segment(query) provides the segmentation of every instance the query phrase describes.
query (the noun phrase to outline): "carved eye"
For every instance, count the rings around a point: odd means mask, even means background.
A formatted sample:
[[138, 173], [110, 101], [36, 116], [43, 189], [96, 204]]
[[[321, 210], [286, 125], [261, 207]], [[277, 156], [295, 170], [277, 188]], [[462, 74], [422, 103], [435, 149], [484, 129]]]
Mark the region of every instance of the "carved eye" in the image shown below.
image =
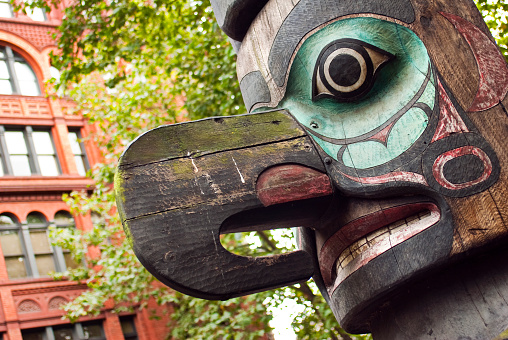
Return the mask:
[[341, 39], [333, 42], [326, 46], [318, 57], [313, 77], [313, 89], [312, 100], [316, 100], [324, 97], [333, 98], [339, 101], [345, 102], [357, 100], [366, 94], [372, 88], [378, 70], [389, 61], [394, 58], [394, 55], [364, 42], [353, 39]]

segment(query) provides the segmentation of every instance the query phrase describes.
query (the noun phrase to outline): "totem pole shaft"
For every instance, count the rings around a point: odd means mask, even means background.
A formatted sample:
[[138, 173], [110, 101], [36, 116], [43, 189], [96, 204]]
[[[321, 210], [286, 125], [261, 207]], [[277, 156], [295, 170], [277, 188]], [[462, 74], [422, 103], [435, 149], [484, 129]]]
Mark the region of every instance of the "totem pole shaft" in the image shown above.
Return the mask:
[[[499, 250], [508, 243], [508, 150], [506, 137], [508, 129], [508, 66], [472, 0], [211, 0], [220, 27], [232, 39], [237, 51], [237, 73], [246, 107], [250, 114], [157, 128], [138, 138], [123, 155], [116, 178], [117, 197], [123, 225], [141, 262], [162, 282], [186, 294], [208, 299], [226, 299], [295, 283], [312, 276], [341, 326], [349, 333], [372, 333], [377, 340], [410, 339], [494, 339], [508, 328], [508, 251]], [[221, 245], [220, 234], [279, 228], [298, 227], [299, 252], [254, 258], [234, 255]]]
[[445, 339], [449, 340], [462, 339], [507, 339], [498, 336], [508, 328], [508, 261], [506, 261], [508, 254], [507, 250], [498, 250], [478, 257], [463, 264], [444, 270], [435, 276], [421, 281], [413, 286], [390, 303], [383, 306], [376, 319], [372, 324], [372, 333], [375, 340], [399, 340], [413, 339], [424, 340]]

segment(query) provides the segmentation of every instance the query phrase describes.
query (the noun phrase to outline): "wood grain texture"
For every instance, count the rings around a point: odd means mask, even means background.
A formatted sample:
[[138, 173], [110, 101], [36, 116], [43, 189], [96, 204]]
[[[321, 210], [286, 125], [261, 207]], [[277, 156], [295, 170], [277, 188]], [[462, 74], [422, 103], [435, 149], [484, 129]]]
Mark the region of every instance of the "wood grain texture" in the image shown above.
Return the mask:
[[372, 332], [375, 340], [392, 340], [405, 339], [426, 340], [445, 339], [449, 340], [470, 339], [494, 339], [508, 328], [508, 263], [505, 259], [507, 255], [505, 250], [499, 250], [478, 258], [474, 258], [466, 262], [447, 269], [435, 276], [425, 278], [418, 282], [406, 292], [388, 302], [376, 313], [379, 317], [372, 323]]
[[212, 0], [211, 3], [216, 17], [220, 27], [230, 38], [241, 42], [252, 22], [252, 21], [267, 2], [269, 0]]
[[[420, 37], [425, 44], [433, 62], [462, 107], [469, 108], [477, 91], [479, 82], [479, 75], [476, 71], [477, 67], [473, 54], [467, 42], [447, 19], [438, 13], [442, 11], [452, 13], [472, 22], [482, 29], [486, 26], [475, 7], [472, 11], [473, 1], [464, 1], [464, 2], [440, 0], [431, 2], [422, 0], [414, 0], [417, 20], [410, 26], [412, 30]], [[488, 32], [488, 29], [483, 31]]]
[[268, 55], [274, 39], [285, 17], [281, 17], [277, 1], [269, 1], [265, 7], [259, 14], [256, 18], [257, 25], [253, 26], [254, 32], [258, 41], [259, 47], [259, 51], [262, 56], [263, 60], [268, 60]]
[[283, 164], [295, 164], [322, 172], [324, 168], [320, 158], [303, 131], [291, 117], [282, 111], [276, 111], [251, 115], [209, 119], [196, 122], [160, 127], [141, 136], [131, 144], [122, 157], [115, 182], [119, 210], [126, 233], [133, 243], [134, 250], [143, 265], [162, 282], [186, 294], [209, 299], [225, 299], [281, 286], [308, 279], [314, 272], [313, 258], [307, 253], [300, 251], [274, 256], [252, 258], [235, 255], [224, 249], [220, 242], [220, 233], [311, 225], [319, 216], [319, 211], [326, 208], [327, 201], [302, 201], [287, 205], [275, 205], [264, 209], [256, 190], [257, 177], [268, 168]]

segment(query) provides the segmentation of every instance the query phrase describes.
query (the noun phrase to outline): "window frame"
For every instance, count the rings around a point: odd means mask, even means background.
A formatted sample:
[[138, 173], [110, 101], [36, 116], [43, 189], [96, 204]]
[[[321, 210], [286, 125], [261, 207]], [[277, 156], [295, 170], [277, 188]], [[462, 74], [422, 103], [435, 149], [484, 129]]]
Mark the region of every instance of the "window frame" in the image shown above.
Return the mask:
[[[23, 337], [23, 332], [28, 333], [42, 334], [42, 340], [55, 340], [55, 330], [58, 330], [60, 328], [66, 328], [71, 329], [72, 335], [74, 339], [81, 340], [88, 340], [86, 339], [95, 340], [106, 340], [104, 328], [104, 320], [95, 320], [93, 321], [84, 322], [80, 322], [73, 324], [68, 324], [49, 326], [37, 328], [29, 329], [25, 329], [21, 330], [22, 335]], [[85, 327], [89, 324], [99, 324], [100, 322], [102, 336], [98, 337], [94, 337], [90, 338], [85, 336], [83, 328], [85, 325]]]
[[[26, 176], [37, 176], [52, 177], [62, 175], [62, 170], [53, 136], [50, 128], [36, 127], [35, 129], [31, 126], [8, 126], [4, 125], [0, 125], [0, 160], [3, 171], [3, 176], [15, 176], [14, 171], [8, 150], [5, 134], [6, 132], [13, 131], [22, 132], [26, 146], [29, 165], [31, 174]], [[48, 176], [42, 174], [40, 165], [37, 158], [39, 155], [36, 151], [32, 135], [35, 132], [47, 132], [50, 138], [56, 164], [57, 174]]]
[[90, 169], [90, 165], [86, 151], [85, 145], [84, 144], [82, 140], [82, 136], [81, 131], [80, 129], [69, 129], [68, 132], [68, 136], [70, 140], [70, 135], [71, 133], [75, 133], [77, 137], [77, 141], [79, 145], [81, 152], [80, 154], [75, 154], [72, 150], [72, 144], [71, 146], [71, 150], [75, 159], [76, 157], [80, 157], [82, 161], [85, 172], [84, 176], [86, 176], [86, 172]]
[[[5, 263], [6, 258], [17, 257], [23, 257], [23, 261], [25, 268], [26, 277], [32, 277], [31, 269], [29, 264], [28, 266], [29, 257], [28, 259], [28, 253], [26, 248], [25, 235], [23, 232], [22, 225], [19, 220], [10, 214], [6, 213], [2, 213], [0, 216], [4, 215], [10, 218], [14, 223], [10, 225], [0, 225], [0, 231], [13, 231], [17, 233], [20, 242], [21, 250], [21, 254], [17, 255], [11, 255], [7, 256], [3, 253], [4, 261]], [[13, 278], [13, 280], [26, 278], [24, 277], [19, 277], [17, 278]], [[11, 280], [10, 276], [8, 280]]]
[[[11, 94], [0, 94], [1, 95], [20, 95], [30, 97], [35, 97], [42, 96], [42, 91], [40, 82], [34, 69], [30, 63], [19, 53], [15, 51], [8, 45], [0, 45], [0, 50], [4, 50], [5, 54], [5, 58], [0, 58], [0, 61], [5, 61], [10, 78], [9, 80], [11, 84], [12, 92]], [[34, 95], [27, 95], [22, 93], [22, 89], [16, 72], [15, 66], [15, 62], [21, 62], [26, 63], [32, 72], [35, 78], [38, 91], [38, 94]]]
[[[8, 213], [1, 213], [0, 215], [5, 215], [13, 220], [15, 224], [7, 225], [0, 225], [0, 231], [17, 231], [21, 245], [21, 248], [23, 253], [26, 275], [25, 277], [9, 278], [9, 280], [15, 280], [29, 278], [35, 278], [48, 277], [45, 272], [42, 276], [37, 265], [37, 255], [51, 255], [53, 263], [55, 268], [55, 272], [64, 272], [67, 268], [63, 249], [58, 246], [54, 246], [50, 244], [50, 251], [43, 253], [35, 253], [30, 235], [31, 231], [39, 231], [44, 230], [50, 243], [49, 232], [49, 227], [53, 226], [57, 228], [68, 228], [73, 226], [71, 225], [58, 224], [48, 221], [41, 213], [34, 211], [28, 215], [35, 213], [44, 218], [45, 222], [30, 224], [26, 221], [20, 223]], [[4, 259], [6, 258], [4, 254]]]
[[122, 322], [127, 322], [131, 324], [134, 331], [130, 333], [125, 333], [123, 327], [122, 328], [122, 333], [125, 339], [126, 340], [138, 340], [139, 338], [136, 327], [135, 322], [135, 316], [133, 315], [128, 315], [119, 317], [121, 327], [122, 326]]

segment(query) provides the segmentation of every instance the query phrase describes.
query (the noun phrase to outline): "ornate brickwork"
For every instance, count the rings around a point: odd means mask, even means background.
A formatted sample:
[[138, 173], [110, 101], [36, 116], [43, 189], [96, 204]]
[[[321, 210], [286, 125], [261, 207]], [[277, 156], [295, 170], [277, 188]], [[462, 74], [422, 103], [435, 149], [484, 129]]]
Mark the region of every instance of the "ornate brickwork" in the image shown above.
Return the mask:
[[55, 310], [59, 309], [62, 305], [68, 302], [65, 298], [60, 296], [56, 296], [49, 301], [48, 305], [48, 309], [51, 310]]
[[21, 105], [19, 100], [15, 99], [3, 99], [1, 103], [0, 104], [0, 115], [5, 116], [21, 116], [22, 114], [22, 110]]
[[20, 23], [4, 22], [0, 22], [0, 30], [4, 30], [16, 34], [30, 42], [36, 47], [40, 50], [46, 47], [55, 45], [51, 38], [51, 34], [56, 32], [55, 27], [29, 25]]
[[18, 313], [34, 313], [41, 312], [41, 308], [40, 305], [33, 300], [23, 300], [18, 306]]

